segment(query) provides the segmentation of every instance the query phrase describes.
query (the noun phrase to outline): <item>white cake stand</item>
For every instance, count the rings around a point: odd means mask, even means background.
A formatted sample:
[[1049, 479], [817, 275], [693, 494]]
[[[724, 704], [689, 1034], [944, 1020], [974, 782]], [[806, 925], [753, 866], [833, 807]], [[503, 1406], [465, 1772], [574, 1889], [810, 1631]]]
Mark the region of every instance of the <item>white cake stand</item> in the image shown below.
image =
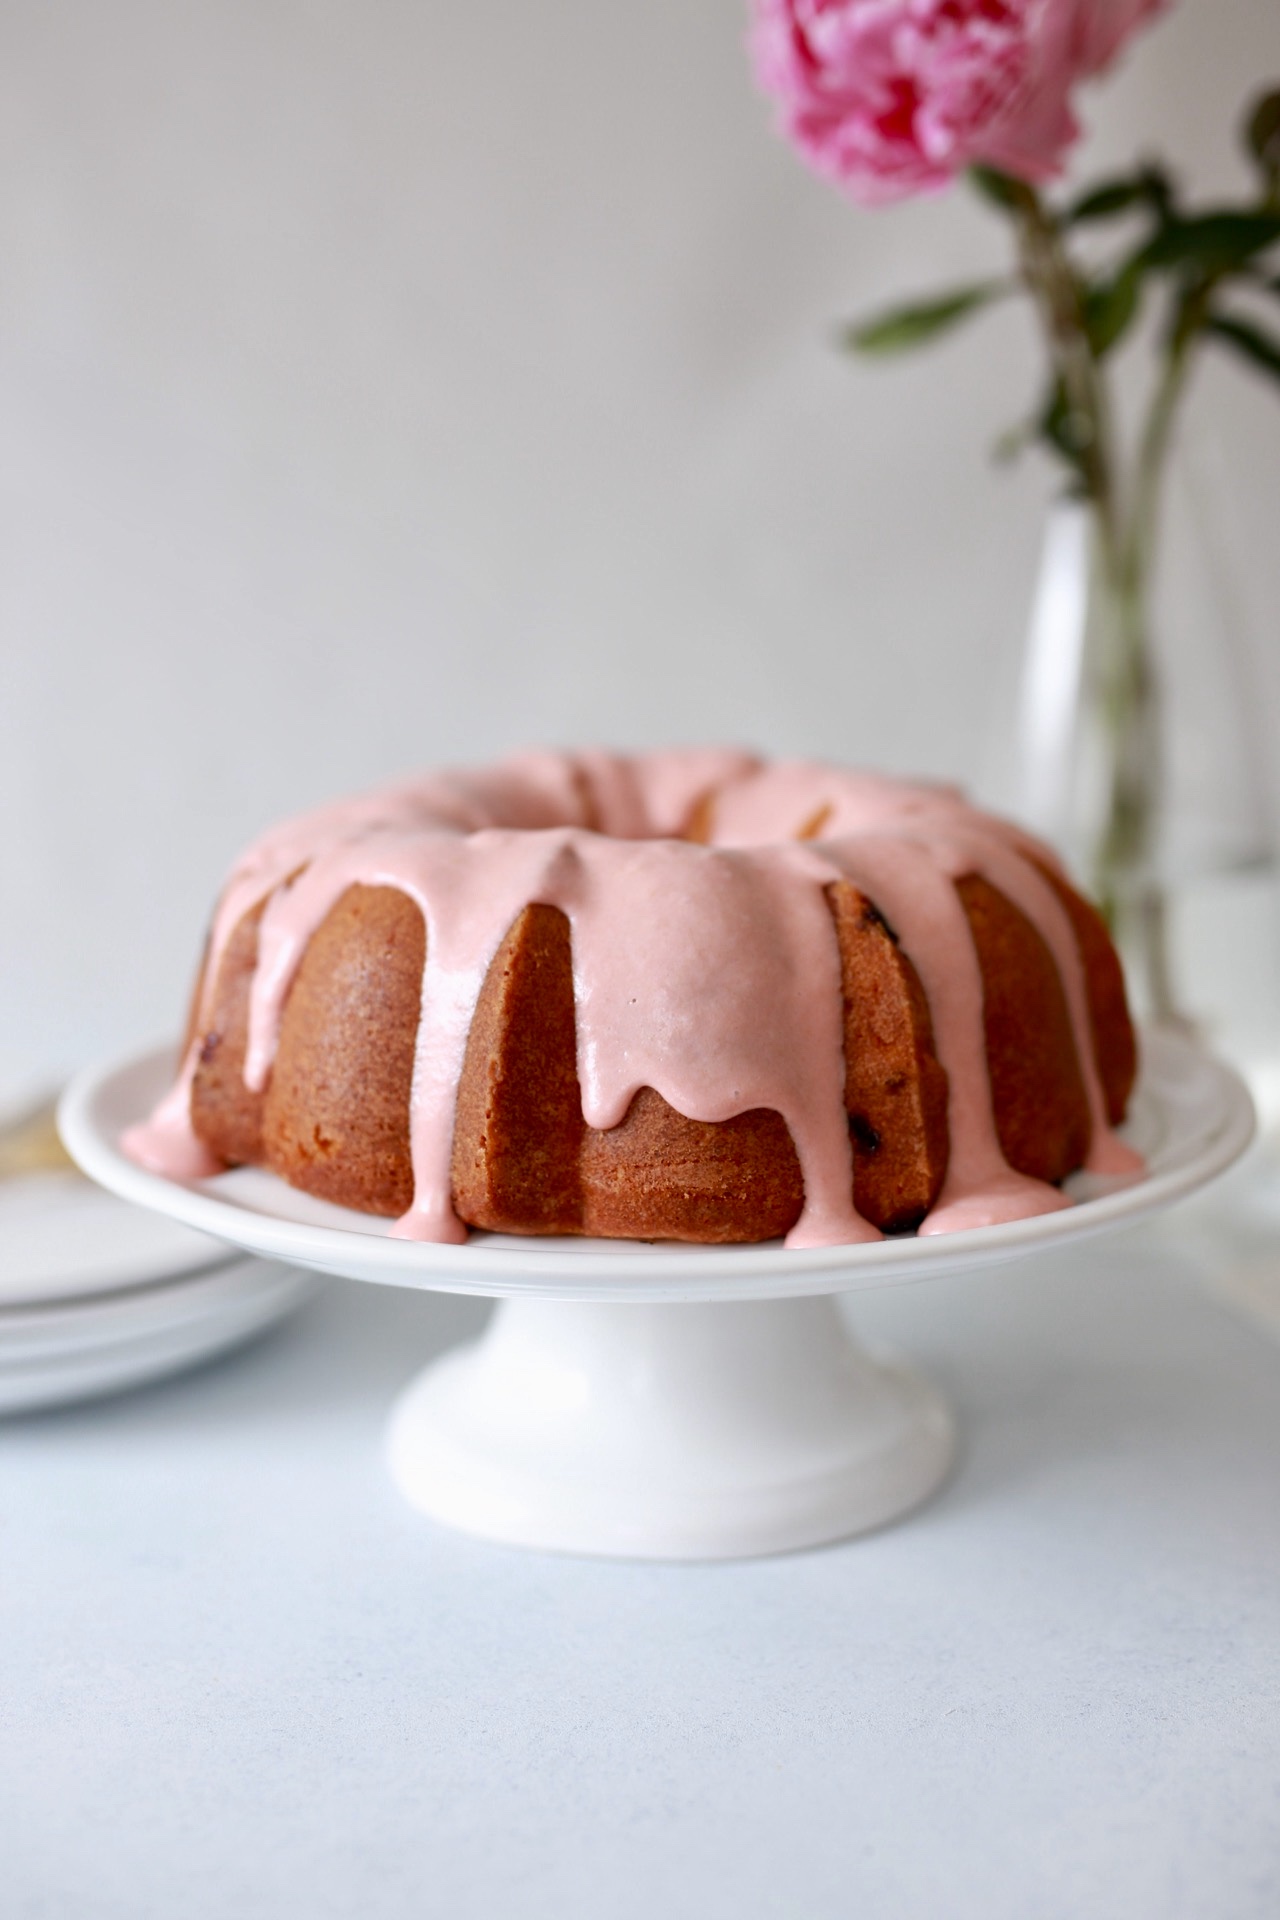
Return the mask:
[[739, 1248], [474, 1235], [460, 1248], [390, 1240], [385, 1223], [308, 1198], [261, 1171], [247, 1168], [186, 1186], [139, 1169], [118, 1151], [120, 1133], [149, 1110], [173, 1070], [167, 1051], [83, 1074], [66, 1092], [59, 1117], [65, 1143], [85, 1172], [113, 1191], [257, 1254], [338, 1275], [395, 1285], [499, 1297], [502, 1303], [479, 1341], [439, 1358], [408, 1387], [391, 1414], [389, 1467], [403, 1494], [425, 1514], [474, 1533], [532, 1547], [667, 1560], [745, 1556], [817, 1545], [884, 1524], [922, 1501], [944, 1478], [955, 1450], [952, 1420], [937, 1391], [910, 1371], [856, 1345], [832, 1296], [1004, 1262], [1129, 1223], [1198, 1188], [1233, 1162], [1250, 1140], [1254, 1118], [1247, 1090], [1231, 1071], [1174, 1037], [1150, 1036], [1128, 1134], [1148, 1157], [1147, 1175], [1124, 1187], [1076, 1176], [1072, 1210], [954, 1235], [789, 1252], [777, 1243]]

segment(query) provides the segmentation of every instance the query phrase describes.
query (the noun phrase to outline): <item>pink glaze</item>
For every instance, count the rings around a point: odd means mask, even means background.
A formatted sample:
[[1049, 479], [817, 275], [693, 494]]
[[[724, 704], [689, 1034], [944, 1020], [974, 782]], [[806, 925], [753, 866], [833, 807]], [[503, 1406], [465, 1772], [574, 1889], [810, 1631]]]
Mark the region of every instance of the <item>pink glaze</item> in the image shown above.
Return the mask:
[[[410, 1116], [415, 1202], [392, 1232], [415, 1240], [463, 1241], [467, 1231], [452, 1209], [450, 1165], [456, 1096], [476, 1002], [493, 955], [524, 905], [535, 901], [561, 908], [571, 922], [579, 1068], [585, 1121], [595, 1129], [615, 1127], [645, 1085], [690, 1118], [717, 1122], [757, 1106], [779, 1111], [789, 1127], [803, 1171], [805, 1202], [788, 1245], [843, 1244], [880, 1237], [856, 1210], [846, 1112], [839, 951], [824, 888], [847, 877], [880, 906], [915, 963], [931, 1006], [939, 1059], [949, 1075], [950, 1160], [942, 1195], [921, 1229], [929, 1234], [1045, 1212], [1070, 1204], [1058, 1190], [1012, 1172], [999, 1150], [986, 1060], [981, 972], [954, 880], [980, 872], [1032, 919], [1052, 951], [1062, 976], [1092, 1116], [1090, 1168], [1128, 1174], [1142, 1164], [1109, 1128], [1091, 1038], [1084, 973], [1066, 911], [1027, 857], [1053, 858], [1016, 828], [975, 811], [956, 790], [801, 762], [767, 765], [733, 750], [689, 750], [651, 756], [528, 754], [480, 772], [439, 773], [296, 818], [265, 834], [234, 870], [215, 917], [205, 975], [206, 1003], [234, 927], [265, 899], [250, 1006], [245, 1082], [257, 1090], [268, 1082], [287, 996], [309, 939], [351, 885], [394, 886], [416, 901], [426, 922], [426, 957]], [[190, 1090], [200, 1051], [197, 1038], [168, 1097], [122, 1144], [135, 1160], [178, 1179], [203, 1178], [217, 1167], [190, 1127]], [[674, 838], [708, 797], [713, 801], [709, 846]]]
[[190, 1116], [191, 1088], [199, 1053], [199, 1040], [192, 1042], [182, 1062], [177, 1080], [146, 1121], [127, 1129], [120, 1140], [124, 1152], [140, 1166], [180, 1181], [208, 1178], [223, 1170], [222, 1165], [193, 1132]]

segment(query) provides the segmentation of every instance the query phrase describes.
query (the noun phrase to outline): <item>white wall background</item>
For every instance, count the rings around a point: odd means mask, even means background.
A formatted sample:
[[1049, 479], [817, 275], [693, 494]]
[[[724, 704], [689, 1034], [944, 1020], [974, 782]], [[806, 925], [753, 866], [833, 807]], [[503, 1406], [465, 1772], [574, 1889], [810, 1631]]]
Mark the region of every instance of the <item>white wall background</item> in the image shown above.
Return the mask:
[[[425, 762], [484, 757], [530, 740], [635, 744], [721, 737], [981, 779], [1009, 707], [1047, 482], [1043, 471], [996, 472], [985, 448], [1029, 399], [1036, 363], [1027, 323], [1013, 311], [898, 369], [852, 367], [829, 348], [832, 323], [894, 294], [982, 271], [1003, 257], [1000, 227], [961, 195], [891, 213], [861, 214], [809, 177], [774, 137], [745, 65], [741, 0], [494, 0], [473, 9], [430, 0], [9, 1], [0, 18], [0, 1092], [174, 1027], [214, 887], [242, 840], [277, 813]], [[1280, 68], [1277, 0], [1185, 0], [1088, 106], [1095, 127], [1081, 166], [1162, 145], [1207, 189], [1237, 182], [1233, 124], [1243, 94]], [[1273, 650], [1280, 589], [1280, 405], [1229, 369], [1208, 368], [1196, 398], [1243, 611]]]

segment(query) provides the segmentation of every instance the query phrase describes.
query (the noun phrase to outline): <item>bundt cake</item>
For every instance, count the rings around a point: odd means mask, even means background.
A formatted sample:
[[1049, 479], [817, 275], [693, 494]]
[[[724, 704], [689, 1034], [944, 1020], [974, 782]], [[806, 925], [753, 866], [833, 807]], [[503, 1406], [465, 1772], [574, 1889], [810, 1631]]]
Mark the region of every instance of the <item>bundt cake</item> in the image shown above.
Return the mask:
[[395, 1217], [398, 1236], [459, 1242], [467, 1228], [736, 1243], [785, 1236], [790, 1246], [848, 1243], [914, 1228], [934, 1234], [1064, 1207], [1059, 1182], [1078, 1167], [1119, 1174], [1142, 1164], [1116, 1136], [1135, 1074], [1136, 1050], [1119, 963], [1103, 923], [1045, 847], [946, 788], [804, 762], [767, 764], [743, 752], [682, 751], [646, 756], [532, 753], [481, 771], [440, 773], [308, 814], [268, 832], [235, 867], [218, 906], [193, 1002], [180, 1078], [150, 1120], [125, 1137], [133, 1158], [178, 1179], [250, 1162], [343, 1207]]

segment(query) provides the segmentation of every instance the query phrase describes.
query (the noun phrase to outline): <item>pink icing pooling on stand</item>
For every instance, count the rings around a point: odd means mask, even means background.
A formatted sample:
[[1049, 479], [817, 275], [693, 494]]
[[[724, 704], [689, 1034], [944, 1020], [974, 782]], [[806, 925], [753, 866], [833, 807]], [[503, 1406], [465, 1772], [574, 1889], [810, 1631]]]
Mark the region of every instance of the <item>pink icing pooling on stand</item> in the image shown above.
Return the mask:
[[[1054, 957], [1063, 983], [1093, 1124], [1087, 1166], [1113, 1175], [1137, 1172], [1142, 1162], [1109, 1127], [1094, 1053], [1083, 967], [1066, 911], [1032, 861], [1053, 865], [1053, 855], [1013, 827], [978, 812], [957, 791], [801, 762], [767, 766], [740, 751], [700, 750], [643, 756], [531, 753], [479, 772], [441, 773], [318, 810], [272, 829], [235, 868], [215, 915], [201, 997], [207, 1004], [233, 931], [246, 912], [264, 902], [250, 999], [245, 1084], [260, 1091], [271, 1074], [285, 1002], [310, 939], [352, 885], [395, 887], [418, 905], [426, 926], [426, 956], [409, 1114], [414, 1204], [392, 1231], [405, 1238], [450, 1242], [467, 1238], [451, 1202], [453, 1120], [468, 1036], [485, 975], [509, 927], [531, 901], [559, 908], [571, 924], [579, 1081], [587, 1126], [618, 1126], [640, 1088], [651, 1087], [688, 1119], [718, 1122], [759, 1107], [785, 1119], [800, 1162], [805, 1200], [788, 1245], [851, 1244], [880, 1237], [856, 1209], [845, 1094], [840, 954], [824, 889], [847, 879], [881, 907], [916, 966], [931, 1009], [938, 1057], [948, 1076], [949, 1163], [942, 1194], [920, 1230], [932, 1234], [1045, 1212], [1070, 1204], [1056, 1188], [1012, 1171], [999, 1148], [986, 1057], [981, 969], [954, 881], [971, 872], [989, 880], [1035, 925]], [[201, 1040], [195, 1038], [173, 1088], [147, 1122], [126, 1134], [124, 1148], [140, 1163], [178, 1179], [204, 1178], [220, 1167], [191, 1128], [190, 1100]], [[673, 837], [704, 811], [707, 844]]]

